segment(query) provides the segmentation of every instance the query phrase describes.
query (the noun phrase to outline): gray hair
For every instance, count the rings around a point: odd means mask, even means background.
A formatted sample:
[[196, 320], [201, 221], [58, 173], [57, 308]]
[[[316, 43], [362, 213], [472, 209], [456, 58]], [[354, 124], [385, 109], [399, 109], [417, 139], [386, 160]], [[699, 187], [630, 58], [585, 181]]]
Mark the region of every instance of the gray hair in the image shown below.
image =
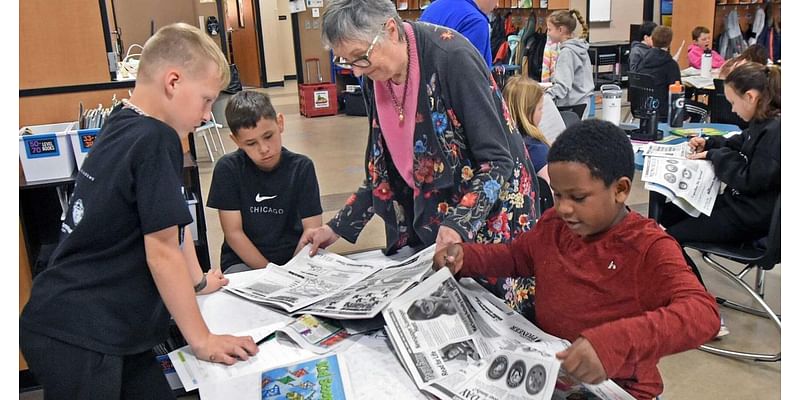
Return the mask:
[[[322, 44], [328, 49], [345, 41], [357, 41], [370, 42], [382, 29], [385, 22], [390, 18], [394, 18], [400, 28], [403, 25], [393, 2], [389, 0], [331, 0], [328, 5], [322, 17]], [[401, 28], [401, 38], [403, 33]]]

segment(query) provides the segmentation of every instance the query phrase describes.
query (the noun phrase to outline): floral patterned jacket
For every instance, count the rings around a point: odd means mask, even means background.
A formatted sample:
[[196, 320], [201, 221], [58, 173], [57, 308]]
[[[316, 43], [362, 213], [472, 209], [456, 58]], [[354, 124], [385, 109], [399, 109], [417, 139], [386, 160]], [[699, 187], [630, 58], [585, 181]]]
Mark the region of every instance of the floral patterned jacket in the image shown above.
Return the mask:
[[380, 215], [385, 223], [387, 246], [384, 251], [389, 255], [405, 245], [430, 245], [435, 243], [439, 225], [445, 225], [457, 231], [465, 242], [497, 243], [509, 241], [518, 234], [531, 228], [538, 216], [537, 190], [538, 184], [521, 136], [511, 119], [498, 87], [485, 67], [485, 62], [466, 39], [450, 29], [421, 22], [412, 22], [420, 61], [420, 86], [413, 139], [413, 177], [416, 185], [413, 189], [402, 179], [392, 160], [384, 140], [373, 94], [373, 82], [365, 77], [364, 86], [371, 129], [366, 152], [366, 180], [328, 224], [339, 235], [353, 244], [374, 213]]

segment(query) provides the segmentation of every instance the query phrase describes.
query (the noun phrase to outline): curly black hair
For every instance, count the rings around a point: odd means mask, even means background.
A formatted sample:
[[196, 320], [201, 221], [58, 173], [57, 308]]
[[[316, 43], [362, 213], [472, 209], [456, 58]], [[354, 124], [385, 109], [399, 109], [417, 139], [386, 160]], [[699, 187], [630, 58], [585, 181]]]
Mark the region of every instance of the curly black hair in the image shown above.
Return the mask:
[[621, 177], [627, 177], [633, 180], [634, 170], [634, 156], [631, 143], [625, 132], [617, 126], [609, 122], [601, 120], [585, 120], [568, 128], [560, 134], [548, 152], [548, 163], [559, 162], [577, 162], [586, 165], [594, 177], [602, 179], [607, 187]]

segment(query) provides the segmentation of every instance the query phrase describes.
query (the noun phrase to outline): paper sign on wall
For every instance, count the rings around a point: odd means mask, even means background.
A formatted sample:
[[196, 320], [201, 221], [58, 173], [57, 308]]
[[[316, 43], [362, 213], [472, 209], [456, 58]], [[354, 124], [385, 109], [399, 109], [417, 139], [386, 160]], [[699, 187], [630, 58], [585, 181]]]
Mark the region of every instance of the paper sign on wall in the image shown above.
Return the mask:
[[291, 0], [289, 1], [290, 9], [290, 13], [296, 13], [301, 12], [306, 10], [306, 5], [304, 0]]
[[307, 6], [311, 8], [319, 8], [323, 7], [323, 0], [307, 0]]

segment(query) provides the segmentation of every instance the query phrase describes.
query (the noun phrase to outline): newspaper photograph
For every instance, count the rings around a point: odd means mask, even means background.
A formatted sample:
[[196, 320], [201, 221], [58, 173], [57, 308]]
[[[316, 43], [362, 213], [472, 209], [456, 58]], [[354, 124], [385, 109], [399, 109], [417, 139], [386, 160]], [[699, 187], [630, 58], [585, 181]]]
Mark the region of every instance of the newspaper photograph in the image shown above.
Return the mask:
[[427, 274], [432, 273], [432, 264], [435, 244], [405, 260], [387, 266], [365, 279], [327, 298], [301, 310], [299, 312], [338, 319], [370, 319], [376, 316], [395, 298], [412, 286], [420, 282]]
[[691, 152], [686, 141], [685, 143], [673, 144], [650, 143], [644, 147], [644, 156], [664, 157], [673, 158], [681, 158], [685, 159]]
[[[645, 184], [645, 189], [658, 192], [674, 203], [688, 214], [697, 217], [701, 214], [710, 215], [721, 185], [720, 181], [715, 174], [713, 166], [709, 160], [689, 160], [680, 156], [672, 157], [662, 155], [668, 153], [680, 154], [689, 150], [683, 143], [683, 151], [676, 147], [681, 145], [652, 145], [645, 153], [649, 151], [659, 151], [658, 155], [646, 156], [642, 173], [642, 180]], [[673, 150], [661, 149], [667, 147], [675, 148]]]
[[309, 246], [307, 246], [288, 262], [282, 266], [271, 264], [254, 280], [238, 285], [230, 285], [222, 287], [227, 291], [255, 302], [280, 308], [288, 312], [294, 312], [330, 296], [380, 270], [379, 266], [369, 263], [355, 261], [321, 249], [315, 257], [309, 257]]

